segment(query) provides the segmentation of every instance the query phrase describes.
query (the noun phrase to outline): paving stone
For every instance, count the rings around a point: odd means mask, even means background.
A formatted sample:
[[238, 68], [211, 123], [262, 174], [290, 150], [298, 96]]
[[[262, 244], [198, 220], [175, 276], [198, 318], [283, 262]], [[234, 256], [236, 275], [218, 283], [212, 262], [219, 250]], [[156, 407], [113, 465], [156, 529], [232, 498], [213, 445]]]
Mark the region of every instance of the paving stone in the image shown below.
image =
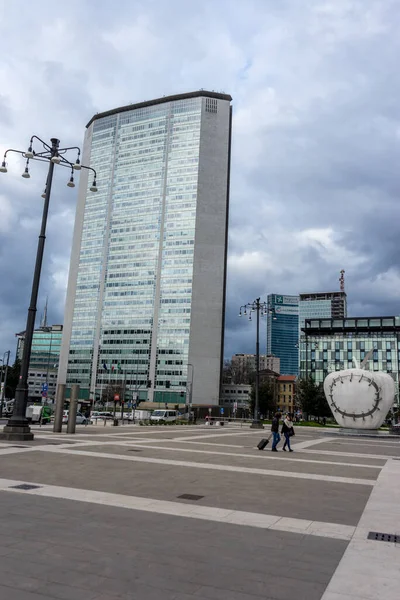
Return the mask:
[[[75, 586], [73, 587], [68, 585], [51, 582], [47, 582], [40, 587], [37, 592], [53, 599], [62, 600], [94, 600], [98, 593], [97, 591], [92, 591], [88, 589], [79, 588]], [[71, 574], [71, 579], [73, 579], [75, 575]]]
[[13, 588], [0, 584], [0, 600], [49, 600], [49, 596], [32, 592], [26, 591], [19, 589]]

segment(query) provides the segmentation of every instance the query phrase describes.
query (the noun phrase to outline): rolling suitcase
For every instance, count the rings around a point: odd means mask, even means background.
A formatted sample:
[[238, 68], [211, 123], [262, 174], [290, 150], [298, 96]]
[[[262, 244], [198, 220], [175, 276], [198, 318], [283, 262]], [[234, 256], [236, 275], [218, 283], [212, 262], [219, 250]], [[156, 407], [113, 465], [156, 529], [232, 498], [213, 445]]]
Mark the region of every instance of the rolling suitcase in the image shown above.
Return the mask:
[[269, 441], [269, 438], [264, 438], [258, 443], [257, 448], [260, 450], [264, 450], [264, 448], [268, 445]]

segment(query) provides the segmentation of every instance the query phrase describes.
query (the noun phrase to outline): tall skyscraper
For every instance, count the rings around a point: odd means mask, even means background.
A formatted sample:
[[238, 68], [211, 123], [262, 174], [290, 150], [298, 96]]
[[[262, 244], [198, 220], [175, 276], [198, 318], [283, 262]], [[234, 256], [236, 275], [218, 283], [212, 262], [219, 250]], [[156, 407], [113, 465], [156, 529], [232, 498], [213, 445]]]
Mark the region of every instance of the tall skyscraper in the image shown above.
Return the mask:
[[284, 375], [297, 375], [299, 366], [298, 361], [299, 353], [298, 349], [299, 335], [299, 296], [269, 294], [267, 298], [268, 313], [267, 316], [267, 354], [279, 357], [280, 361], [280, 372]]
[[335, 318], [342, 319], [347, 317], [347, 294], [343, 291], [339, 291], [335, 292], [302, 293], [299, 297], [299, 327], [300, 333], [305, 324], [305, 319]]
[[306, 378], [314, 374], [309, 368], [309, 360], [314, 365], [317, 346], [316, 342], [311, 342], [311, 348], [309, 343], [306, 343], [306, 338], [303, 330], [305, 326], [305, 319], [342, 319], [347, 317], [347, 296], [344, 290], [333, 292], [302, 293], [299, 297], [299, 314], [300, 378]]
[[231, 134], [231, 96], [212, 92], [198, 91], [127, 106], [95, 115], [87, 125], [82, 161], [97, 170], [98, 194], [90, 194], [87, 174], [82, 171], [79, 192], [66, 303], [64, 330], [60, 361], [59, 383], [80, 384], [82, 398], [96, 398], [106, 386], [119, 383], [145, 401], [206, 404], [218, 404], [223, 347]]

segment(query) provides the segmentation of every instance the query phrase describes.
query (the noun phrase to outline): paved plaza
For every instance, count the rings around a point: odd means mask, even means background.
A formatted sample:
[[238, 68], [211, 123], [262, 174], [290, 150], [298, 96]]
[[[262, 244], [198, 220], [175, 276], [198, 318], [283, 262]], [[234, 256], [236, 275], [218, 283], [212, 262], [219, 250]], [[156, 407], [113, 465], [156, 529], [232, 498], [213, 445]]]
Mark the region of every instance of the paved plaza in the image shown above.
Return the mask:
[[[364, 600], [381, 598], [392, 600], [399, 598], [400, 531], [399, 518], [400, 494], [400, 439], [341, 438], [326, 431], [298, 427], [293, 442], [294, 453], [256, 450], [256, 444], [265, 433], [230, 424], [225, 427], [207, 426], [168, 426], [78, 427], [76, 435], [53, 434], [50, 427], [35, 428], [35, 441], [28, 443], [0, 443], [0, 600], [260, 600]], [[395, 538], [369, 539], [370, 532], [399, 535], [399, 543]]]

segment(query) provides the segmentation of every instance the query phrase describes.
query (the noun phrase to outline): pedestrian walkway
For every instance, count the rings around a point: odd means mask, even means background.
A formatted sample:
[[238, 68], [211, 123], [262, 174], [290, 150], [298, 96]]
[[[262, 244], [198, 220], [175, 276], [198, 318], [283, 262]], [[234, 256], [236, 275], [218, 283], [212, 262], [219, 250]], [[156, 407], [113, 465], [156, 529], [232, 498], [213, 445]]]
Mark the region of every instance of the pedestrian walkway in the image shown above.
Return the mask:
[[[126, 427], [114, 430], [91, 427], [77, 429], [77, 435], [54, 434], [44, 428], [36, 432], [34, 443], [0, 445], [0, 524], [2, 535], [0, 570], [0, 599], [37, 600], [125, 600], [133, 598], [141, 600], [218, 600], [296, 599], [313, 600], [355, 600], [376, 598], [382, 570], [386, 569], [392, 580], [384, 588], [386, 600], [393, 600], [398, 567], [398, 544], [367, 539], [374, 526], [385, 533], [398, 534], [396, 512], [400, 497], [400, 443], [381, 444], [378, 440], [339, 440], [320, 435], [319, 431], [297, 430], [293, 443], [294, 453], [257, 451], [260, 431], [228, 426], [223, 428], [163, 426], [157, 427]], [[363, 555], [362, 565], [355, 569], [357, 555]], [[370, 584], [359, 585], [362, 578]]]

